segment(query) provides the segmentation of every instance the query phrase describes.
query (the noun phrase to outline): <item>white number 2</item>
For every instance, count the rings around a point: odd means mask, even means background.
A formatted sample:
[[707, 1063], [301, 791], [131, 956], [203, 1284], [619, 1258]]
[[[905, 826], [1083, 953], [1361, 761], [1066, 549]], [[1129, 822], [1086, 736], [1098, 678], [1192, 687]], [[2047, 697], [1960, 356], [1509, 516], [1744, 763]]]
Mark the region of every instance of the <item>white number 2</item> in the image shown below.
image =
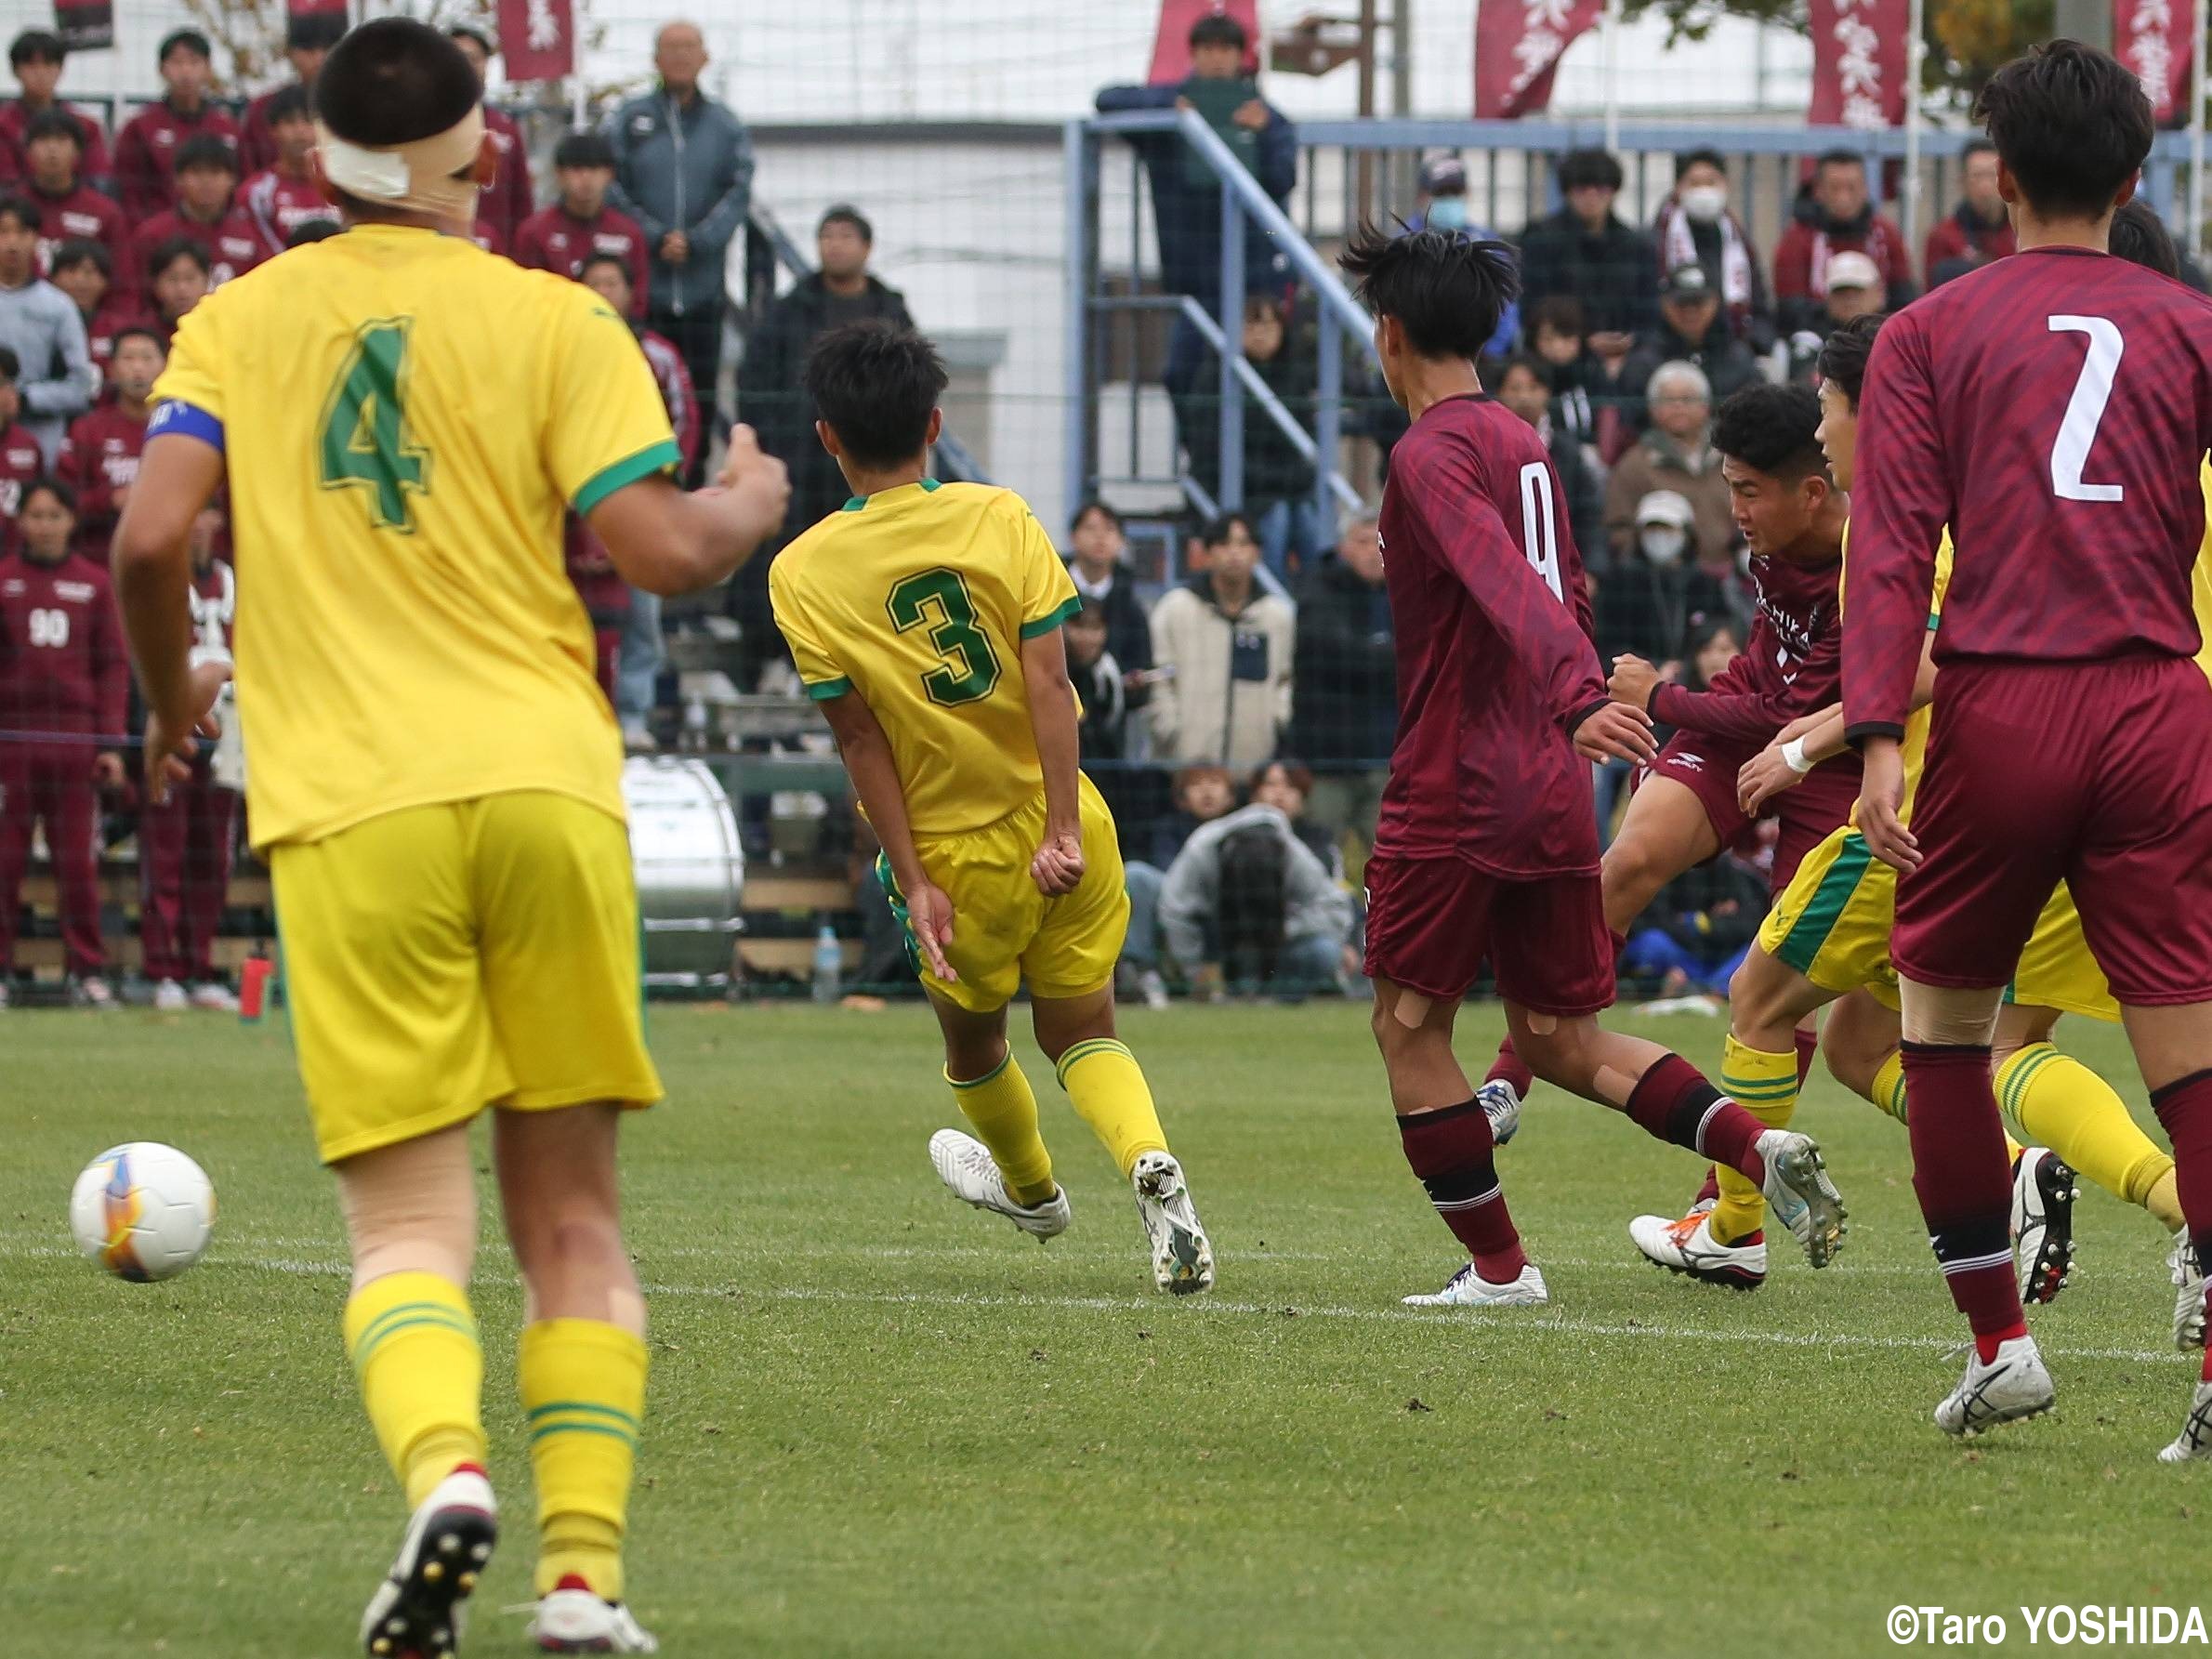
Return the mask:
[[2089, 502], [2119, 502], [2125, 497], [2123, 485], [2084, 482], [2083, 473], [2110, 397], [2125, 346], [2119, 327], [2105, 318], [2076, 315], [2051, 315], [2047, 325], [2051, 334], [2078, 333], [2087, 336], [2088, 344], [2083, 365], [2066, 410], [2051, 454], [2050, 467], [2054, 493], [2059, 499]]
[[1524, 547], [1528, 560], [1556, 598], [1564, 600], [1558, 552], [1549, 467], [1540, 461], [1524, 465], [1520, 479], [1524, 531]]

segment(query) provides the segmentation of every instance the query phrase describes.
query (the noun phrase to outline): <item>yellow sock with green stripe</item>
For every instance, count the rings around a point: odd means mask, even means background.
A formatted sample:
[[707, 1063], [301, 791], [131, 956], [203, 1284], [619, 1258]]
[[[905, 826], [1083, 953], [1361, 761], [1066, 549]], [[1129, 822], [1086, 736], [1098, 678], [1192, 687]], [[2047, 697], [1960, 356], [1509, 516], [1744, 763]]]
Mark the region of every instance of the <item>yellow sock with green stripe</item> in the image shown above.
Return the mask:
[[2130, 1203], [2145, 1206], [2175, 1162], [2138, 1126], [2120, 1097], [2101, 1076], [2048, 1043], [2028, 1046], [2008, 1059], [1995, 1073], [1998, 1097], [2006, 1115], [2026, 1139], [2048, 1147], [2079, 1174]]
[[354, 1290], [345, 1308], [343, 1325], [346, 1345], [360, 1381], [363, 1401], [381, 1447], [404, 1489], [410, 1508], [418, 1506], [458, 1464], [484, 1462], [486, 1444], [481, 1418], [482, 1360], [477, 1325], [464, 1289], [443, 1277], [420, 1271], [385, 1274]]
[[[1755, 1049], [1738, 1041], [1731, 1032], [1725, 1040], [1719, 1089], [1769, 1127], [1786, 1127], [1794, 1114], [1797, 1093], [1796, 1049], [1775, 1053]], [[1759, 1188], [1732, 1168], [1720, 1165], [1716, 1171], [1720, 1193], [1707, 1223], [1714, 1240], [1725, 1244], [1740, 1242], [1762, 1227], [1765, 1205]]]
[[1167, 1151], [1150, 1086], [1126, 1046], [1113, 1038], [1093, 1038], [1073, 1045], [1061, 1055], [1057, 1069], [1059, 1080], [1074, 1107], [1113, 1156], [1126, 1179], [1132, 1175], [1136, 1162], [1144, 1152]]
[[526, 1417], [538, 1503], [540, 1552], [533, 1587], [543, 1597], [570, 1576], [580, 1576], [595, 1594], [612, 1601], [623, 1598], [622, 1545], [646, 1386], [649, 1354], [642, 1339], [618, 1326], [588, 1319], [552, 1319], [531, 1323], [521, 1334], [518, 1358], [518, 1389]]
[[[1892, 1050], [1877, 1070], [1865, 1098], [1900, 1124], [1904, 1125], [1908, 1120], [1907, 1098], [1901, 1050]], [[2006, 1137], [2008, 1163], [2016, 1163], [2023, 1148], [2008, 1133]]]
[[1008, 1192], [1017, 1204], [1031, 1207], [1052, 1197], [1057, 1189], [1049, 1154], [1041, 1138], [1037, 1105], [1030, 1083], [1009, 1050], [999, 1065], [981, 1078], [964, 1082], [944, 1073], [961, 1112], [996, 1162]]

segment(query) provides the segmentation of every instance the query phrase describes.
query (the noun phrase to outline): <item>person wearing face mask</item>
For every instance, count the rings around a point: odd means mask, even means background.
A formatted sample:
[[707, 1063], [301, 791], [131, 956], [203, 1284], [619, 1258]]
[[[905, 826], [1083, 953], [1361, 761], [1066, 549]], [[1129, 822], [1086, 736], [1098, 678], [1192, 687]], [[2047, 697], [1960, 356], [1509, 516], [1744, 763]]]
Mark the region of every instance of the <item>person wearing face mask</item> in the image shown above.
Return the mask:
[[1773, 314], [1758, 252], [1730, 204], [1730, 183], [1724, 160], [1718, 151], [1700, 148], [1677, 156], [1675, 190], [1659, 210], [1653, 231], [1663, 274], [1692, 263], [1702, 268], [1712, 291], [1718, 295], [1731, 333], [1758, 354], [1771, 348], [1774, 336]]
[[1692, 510], [1689, 560], [1705, 565], [1726, 558], [1733, 538], [1729, 493], [1709, 432], [1713, 396], [1710, 383], [1694, 362], [1674, 362], [1662, 364], [1641, 387], [1652, 424], [1618, 459], [1607, 483], [1604, 521], [1611, 552], [1617, 561], [1632, 555], [1638, 543], [1637, 517], [1641, 504], [1654, 492], [1670, 492], [1688, 503]]
[[[1473, 219], [1468, 200], [1468, 177], [1465, 163], [1456, 155], [1442, 155], [1424, 162], [1419, 177], [1419, 192], [1415, 210], [1406, 222], [1407, 234], [1425, 229], [1448, 230], [1476, 240], [1497, 240], [1496, 232]], [[1511, 350], [1521, 336], [1521, 313], [1518, 300], [1506, 306], [1496, 331], [1483, 348], [1486, 355], [1502, 355]]]

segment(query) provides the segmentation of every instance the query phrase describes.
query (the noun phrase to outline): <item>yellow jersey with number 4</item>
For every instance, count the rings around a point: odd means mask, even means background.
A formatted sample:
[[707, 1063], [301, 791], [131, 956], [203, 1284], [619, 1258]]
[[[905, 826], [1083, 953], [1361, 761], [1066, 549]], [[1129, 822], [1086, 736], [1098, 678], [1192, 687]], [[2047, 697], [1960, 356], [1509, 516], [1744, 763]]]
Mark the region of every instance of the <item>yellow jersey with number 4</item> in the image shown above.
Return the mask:
[[619, 732], [593, 678], [593, 632], [562, 565], [562, 511], [587, 511], [621, 485], [674, 467], [679, 458], [658, 389], [628, 325], [586, 287], [426, 230], [360, 224], [327, 241], [288, 252], [215, 291], [179, 323], [149, 432], [198, 436], [224, 451], [241, 598], [235, 641], [238, 708], [248, 746], [248, 807], [256, 846], [315, 840], [387, 811], [520, 790], [564, 793], [621, 817]]
[[1071, 579], [1042, 526], [1019, 495], [1000, 488], [926, 480], [849, 502], [795, 540], [776, 558], [769, 577], [773, 611], [810, 697], [823, 701], [854, 691], [867, 704], [889, 739], [913, 830], [923, 836], [959, 834], [994, 823], [1034, 800], [1043, 787], [1020, 664], [1021, 641], [1059, 627], [1081, 604]]

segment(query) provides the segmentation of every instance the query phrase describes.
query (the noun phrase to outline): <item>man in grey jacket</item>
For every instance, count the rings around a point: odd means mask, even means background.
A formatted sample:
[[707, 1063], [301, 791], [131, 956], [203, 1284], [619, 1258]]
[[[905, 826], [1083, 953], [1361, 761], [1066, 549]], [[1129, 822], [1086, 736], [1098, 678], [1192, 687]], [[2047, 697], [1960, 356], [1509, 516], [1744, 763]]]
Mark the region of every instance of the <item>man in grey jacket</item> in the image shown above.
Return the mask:
[[1195, 829], [1165, 874], [1158, 897], [1158, 920], [1167, 951], [1204, 991], [1218, 981], [1220, 964], [1230, 963], [1231, 980], [1250, 983], [1265, 976], [1288, 992], [1336, 982], [1353, 922], [1350, 896], [1296, 834], [1280, 809], [1253, 804]]
[[727, 250], [747, 223], [755, 162], [749, 135], [733, 112], [705, 97], [698, 83], [709, 58], [698, 25], [672, 20], [656, 35], [655, 66], [661, 81], [653, 92], [622, 105], [609, 123], [608, 136], [616, 156], [616, 175], [610, 200], [643, 228], [651, 249], [647, 325], [677, 345], [691, 375], [704, 430], [713, 432], [726, 288]]
[[0, 343], [14, 352], [20, 364], [20, 424], [37, 441], [47, 467], [52, 467], [70, 418], [88, 409], [96, 383], [82, 317], [69, 296], [38, 276], [35, 258], [41, 219], [36, 206], [21, 197], [0, 197]]

